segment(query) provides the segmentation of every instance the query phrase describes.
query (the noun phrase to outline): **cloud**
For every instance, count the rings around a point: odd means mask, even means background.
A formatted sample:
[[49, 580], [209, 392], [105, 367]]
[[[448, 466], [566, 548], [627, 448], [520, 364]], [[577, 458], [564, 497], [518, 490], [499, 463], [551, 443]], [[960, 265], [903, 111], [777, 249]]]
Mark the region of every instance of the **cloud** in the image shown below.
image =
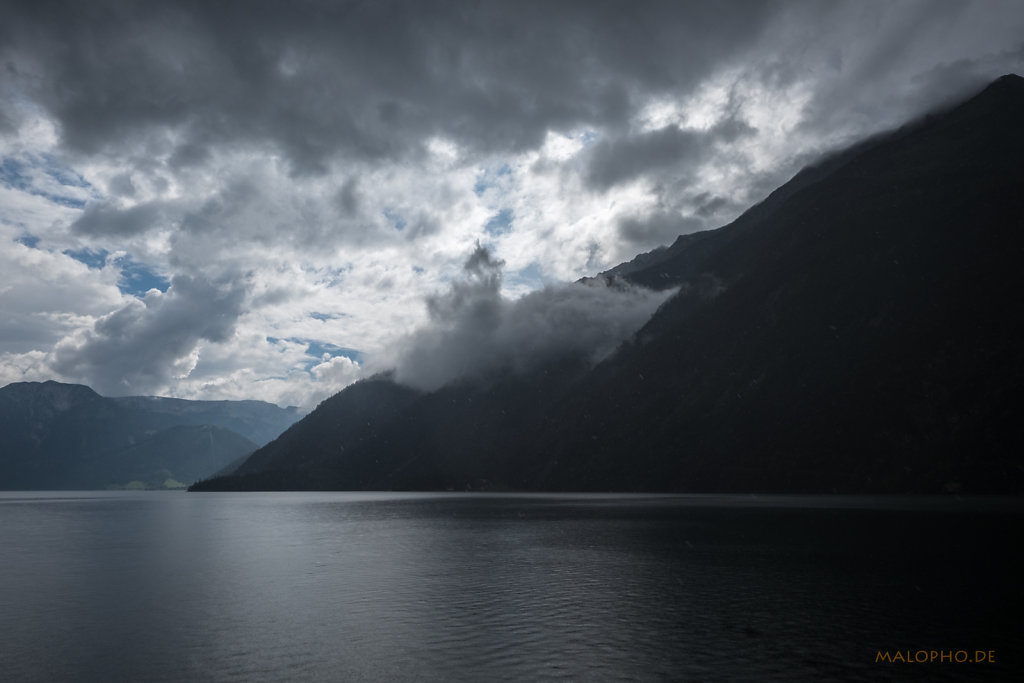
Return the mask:
[[705, 161], [715, 142], [721, 140], [733, 142], [742, 137], [756, 133], [756, 129], [740, 119], [728, 115], [708, 130], [683, 129], [676, 125], [668, 125], [661, 128], [615, 139], [603, 140], [590, 149], [586, 180], [591, 188], [602, 191], [620, 183], [667, 169], [674, 171], [677, 176], [686, 178]]
[[665, 243], [682, 234], [687, 234], [706, 228], [705, 222], [697, 217], [680, 215], [679, 213], [666, 211], [657, 211], [644, 216], [622, 216], [618, 223], [619, 232], [622, 237], [630, 242], [642, 244], [659, 243]]
[[[960, 64], [961, 76], [973, 70], [979, 77], [1015, 58], [1004, 51], [1022, 22], [1013, 2], [802, 3], [785, 1], [713, 3], [652, 0], [594, 5], [591, 1], [450, 3], [429, 1], [372, 3], [303, 1], [288, 3], [169, 1], [140, 4], [127, 0], [97, 2], [6, 2], [0, 37], [6, 66], [0, 75], [3, 92], [41, 107], [57, 124], [64, 146], [79, 153], [137, 154], [164, 159], [177, 169], [203, 164], [219, 148], [257, 147], [285, 158], [296, 177], [329, 173], [334, 161], [407, 161], [423, 154], [430, 139], [449, 138], [474, 155], [515, 154], [539, 148], [550, 131], [567, 132], [584, 127], [605, 132], [635, 164], [640, 156], [664, 165], [654, 141], [685, 152], [695, 142], [668, 129], [624, 142], [636, 113], [656, 97], [685, 98], [713, 77], [737, 68], [774, 87], [813, 80], [815, 94], [808, 110], [822, 126], [837, 123], [834, 117], [873, 113], [893, 104], [894, 79], [905, 79], [903, 107], [930, 96], [929, 84], [915, 85], [911, 78], [941, 62]], [[592, 174], [594, 182], [605, 188], [621, 179], [598, 159]], [[6, 115], [8, 129], [20, 119]], [[623, 174], [639, 168], [627, 162]]]
[[90, 236], [129, 236], [144, 232], [158, 225], [164, 217], [164, 210], [160, 203], [145, 203], [123, 208], [110, 201], [104, 200], [87, 205], [80, 217], [71, 226], [71, 231]]
[[[723, 226], [823, 153], [947, 103], [1005, 72], [1024, 70], [1024, 11], [1016, 0], [809, 3], [789, 0], [739, 2], [486, 0], [470, 3], [424, 0], [271, 2], [0, 0], [0, 304], [0, 378], [56, 376], [100, 385], [124, 392], [125, 383], [189, 397], [259, 398], [305, 404], [365, 371], [360, 364], [312, 358], [301, 345], [266, 341], [298, 339], [360, 351], [367, 367], [380, 365], [393, 341], [422, 326], [418, 348], [454, 377], [457, 358], [422, 350], [480, 335], [497, 351], [468, 363], [470, 372], [520, 363], [534, 340], [561, 339], [552, 311], [587, 312], [645, 295], [559, 284], [597, 273], [690, 231]], [[496, 283], [462, 270], [466, 246], [479, 239], [508, 263]], [[232, 323], [222, 340], [199, 321], [219, 301]], [[549, 323], [551, 333], [515, 337], [528, 311]], [[421, 293], [443, 290], [455, 281], [465, 285], [460, 302], [449, 289], [426, 311]], [[155, 296], [143, 291], [163, 281], [183, 283]], [[112, 257], [86, 265], [71, 258], [90, 254]], [[186, 292], [188, 282], [205, 283], [205, 296]], [[539, 342], [538, 353], [572, 344]], [[492, 329], [471, 316], [493, 314]], [[180, 335], [166, 320], [181, 319]]]
[[122, 304], [124, 300], [117, 287], [118, 273], [115, 268], [91, 269], [66, 254], [33, 247], [12, 239], [11, 230], [0, 227], [0, 301], [0, 354], [20, 354], [49, 348], [79, 325]]
[[641, 327], [671, 292], [657, 292], [620, 284], [610, 285], [602, 280], [548, 286], [515, 300], [507, 299], [501, 295], [502, 265], [485, 247], [479, 246], [465, 262], [463, 276], [450, 284], [448, 291], [426, 298], [430, 322], [398, 343], [395, 380], [423, 390], [433, 390], [459, 379], [479, 379], [499, 371], [527, 372], [547, 362], [569, 356], [598, 362]]
[[97, 3], [16, 3], [5, 13], [6, 41], [18, 54], [12, 80], [59, 120], [64, 142], [73, 149], [89, 153], [154, 139], [153, 130], [174, 131], [171, 147], [185, 153], [224, 141], [271, 143], [287, 156], [296, 173], [322, 173], [335, 153], [362, 159], [405, 158], [430, 136], [454, 137], [478, 151], [519, 151], [536, 147], [550, 129], [566, 129], [582, 124], [616, 125], [626, 123], [632, 90], [661, 91], [691, 87], [709, 67], [758, 35], [771, 15], [773, 3], [753, 2], [725, 7], [702, 3], [653, 2], [595, 7], [592, 2], [485, 2], [468, 6], [446, 2], [335, 3], [165, 2], [107, 2]]
[[706, 147], [704, 136], [698, 133], [681, 130], [675, 126], [667, 126], [658, 130], [612, 141], [603, 141], [593, 148], [586, 178], [589, 186], [603, 191], [614, 185], [665, 167], [685, 164], [695, 166]]
[[74, 337], [65, 338], [54, 348], [52, 368], [61, 375], [82, 378], [101, 393], [109, 395], [139, 394], [165, 389], [172, 379], [189, 375], [198, 360], [198, 347], [201, 342], [226, 342], [232, 334], [246, 295], [245, 280], [215, 282], [201, 277], [176, 275], [166, 293], [151, 289], [142, 299], [134, 299], [96, 321], [92, 328]]

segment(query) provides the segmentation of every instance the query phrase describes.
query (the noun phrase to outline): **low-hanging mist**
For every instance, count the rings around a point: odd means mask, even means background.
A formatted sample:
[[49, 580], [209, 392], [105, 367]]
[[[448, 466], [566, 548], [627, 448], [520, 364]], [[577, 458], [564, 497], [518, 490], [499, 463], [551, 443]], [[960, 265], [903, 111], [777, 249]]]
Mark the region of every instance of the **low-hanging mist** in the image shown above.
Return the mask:
[[464, 264], [462, 277], [452, 282], [448, 290], [426, 298], [429, 323], [399, 341], [395, 350], [395, 380], [423, 391], [433, 391], [455, 380], [482, 378], [499, 371], [526, 372], [558, 357], [573, 356], [598, 362], [639, 329], [674, 291], [655, 291], [620, 282], [608, 282], [602, 279], [566, 284], [552, 284], [514, 300], [504, 297], [501, 292], [503, 262], [495, 258], [486, 247], [478, 246]]

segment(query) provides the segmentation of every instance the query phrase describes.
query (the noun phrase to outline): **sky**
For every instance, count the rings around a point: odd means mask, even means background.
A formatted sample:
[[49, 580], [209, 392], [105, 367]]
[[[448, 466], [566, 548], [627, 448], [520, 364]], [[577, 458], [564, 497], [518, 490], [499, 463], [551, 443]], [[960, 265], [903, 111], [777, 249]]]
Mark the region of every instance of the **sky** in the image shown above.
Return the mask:
[[957, 101], [1005, 73], [1024, 73], [1024, 4], [1017, 0], [797, 2], [526, 1], [105, 1], [0, 1], [0, 384], [51, 379], [88, 384], [104, 395], [157, 395], [209, 399], [260, 399], [307, 409], [359, 378], [394, 367], [401, 381], [429, 390], [463, 374], [522, 363], [570, 348], [598, 360], [639, 327], [668, 294], [572, 283], [692, 232], [724, 226], [820, 155]]

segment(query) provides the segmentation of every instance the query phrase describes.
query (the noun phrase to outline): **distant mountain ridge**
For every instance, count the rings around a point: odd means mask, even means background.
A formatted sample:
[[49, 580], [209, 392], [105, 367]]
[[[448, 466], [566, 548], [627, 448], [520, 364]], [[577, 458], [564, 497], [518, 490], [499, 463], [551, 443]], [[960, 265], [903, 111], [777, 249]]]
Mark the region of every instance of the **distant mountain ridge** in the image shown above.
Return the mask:
[[528, 375], [500, 374], [482, 381], [454, 383], [427, 394], [396, 385], [387, 375], [358, 383], [330, 399], [242, 464], [235, 475], [199, 483], [197, 490], [306, 489], [525, 490], [907, 493], [1019, 493], [1024, 490], [1024, 437], [1014, 409], [1024, 394], [1024, 268], [1024, 79], [1011, 75], [999, 79], [966, 102], [845, 150], [803, 171], [725, 228], [689, 235], [602, 274], [653, 288], [679, 287], [637, 334], [610, 357], [593, 367], [580, 358], [564, 358]]
[[182, 486], [213, 474], [273, 439], [299, 417], [297, 408], [284, 409], [259, 401], [194, 401], [155, 397], [102, 397], [89, 387], [48, 381], [13, 383], [0, 389], [0, 489], [91, 489], [132, 485], [154, 488]]

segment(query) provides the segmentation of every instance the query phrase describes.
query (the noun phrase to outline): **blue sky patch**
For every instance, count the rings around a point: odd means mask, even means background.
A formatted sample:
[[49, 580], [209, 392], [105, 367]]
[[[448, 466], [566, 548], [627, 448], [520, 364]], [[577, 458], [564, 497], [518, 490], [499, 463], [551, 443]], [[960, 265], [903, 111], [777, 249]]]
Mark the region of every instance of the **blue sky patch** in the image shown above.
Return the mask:
[[345, 357], [357, 363], [362, 363], [363, 353], [356, 349], [341, 347], [331, 343], [318, 340], [297, 337], [281, 338], [267, 336], [266, 341], [274, 345], [284, 342], [306, 345], [305, 354], [310, 357], [303, 367], [307, 371], [324, 360], [325, 355], [330, 358], [339, 357]]
[[43, 193], [33, 193], [43, 197], [54, 203], [59, 204], [68, 208], [77, 209], [83, 209], [87, 203], [83, 200], [82, 200]]
[[26, 172], [27, 166], [25, 163], [18, 159], [9, 156], [0, 159], [0, 181], [6, 186], [13, 189], [28, 191], [30, 184], [30, 179]]
[[403, 231], [407, 224], [406, 220], [394, 209], [389, 207], [384, 209], [383, 213], [385, 217], [397, 231]]
[[44, 171], [61, 185], [69, 187], [86, 188], [93, 187], [82, 175], [70, 168], [62, 165], [56, 157], [52, 155], [43, 155], [42, 158], [46, 165]]
[[66, 250], [62, 253], [86, 265], [92, 269], [100, 269], [105, 267], [109, 252], [104, 249], [96, 249], [85, 248], [77, 250]]
[[[166, 292], [170, 285], [169, 279], [161, 275], [149, 266], [134, 260], [129, 255], [115, 257], [113, 263], [121, 270], [117, 285], [122, 294], [127, 294], [141, 298], [151, 289], [157, 289], [162, 292]], [[107, 264], [110, 254], [107, 250], [84, 248], [77, 250], [64, 250], [64, 254], [86, 265], [91, 269], [101, 269]]]
[[309, 317], [317, 320], [324, 321], [340, 319], [350, 317], [348, 314], [342, 313], [331, 313], [313, 312], [309, 314]]
[[341, 356], [345, 357], [354, 362], [361, 362], [363, 355], [360, 351], [353, 349], [344, 347], [340, 347], [330, 343], [313, 340], [304, 340], [308, 343], [306, 351], [307, 354], [321, 360], [326, 355], [332, 358]]
[[474, 193], [479, 197], [488, 189], [497, 185], [499, 180], [503, 176], [510, 176], [512, 172], [511, 167], [507, 164], [503, 164], [496, 168], [483, 168], [479, 173], [473, 189]]
[[82, 198], [46, 190], [37, 186], [38, 171], [54, 181], [57, 186], [73, 188], [87, 188], [92, 187], [80, 174], [64, 166], [52, 155], [36, 155], [28, 161], [9, 155], [0, 159], [0, 183], [7, 187], [41, 197], [51, 202], [70, 208], [81, 209], [87, 202]]
[[118, 280], [118, 287], [122, 293], [140, 297], [144, 296], [150, 289], [156, 289], [162, 292], [166, 292], [170, 285], [170, 281], [146, 265], [133, 260], [129, 257], [122, 257], [115, 262], [121, 267], [121, 275]]
[[30, 234], [26, 234], [16, 238], [15, 241], [27, 247], [32, 248], [36, 248], [41, 238]]
[[491, 217], [484, 227], [485, 231], [492, 236], [503, 234], [509, 231], [514, 218], [514, 211], [506, 208]]

